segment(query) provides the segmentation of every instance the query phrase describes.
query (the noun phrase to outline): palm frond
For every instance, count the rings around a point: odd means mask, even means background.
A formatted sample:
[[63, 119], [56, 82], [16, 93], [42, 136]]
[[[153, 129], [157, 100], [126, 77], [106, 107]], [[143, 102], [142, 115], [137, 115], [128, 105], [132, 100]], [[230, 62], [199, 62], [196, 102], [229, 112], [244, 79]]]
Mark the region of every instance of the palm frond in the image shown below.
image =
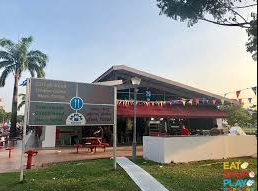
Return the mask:
[[41, 78], [45, 77], [45, 75], [44, 68], [38, 65], [36, 64], [38, 63], [32, 63], [34, 62], [28, 64], [28, 69], [32, 77], [35, 77], [35, 73], [37, 74], [37, 78]]
[[14, 68], [15, 66], [15, 65], [12, 61], [6, 60], [4, 61], [0, 61], [0, 70], [3, 68], [5, 68], [9, 66]]
[[17, 108], [19, 110], [20, 112], [20, 110], [25, 104], [25, 100], [22, 100], [19, 104]]
[[27, 37], [21, 38], [21, 40], [17, 43], [19, 44], [16, 44], [18, 51], [19, 49], [20, 57], [24, 57], [23, 59], [25, 60], [27, 55], [28, 49], [31, 44], [33, 40], [32, 36]]
[[6, 49], [11, 50], [15, 45], [15, 43], [8, 39], [3, 38], [1, 39], [0, 40], [0, 46]]
[[38, 63], [38, 65], [44, 68], [45, 67], [48, 60], [48, 59], [47, 55], [38, 50], [33, 50], [29, 52], [28, 52], [27, 56], [28, 60], [28, 64], [30, 62]]
[[10, 53], [9, 53], [5, 51], [1, 51], [0, 49], [0, 61], [1, 59], [4, 60], [12, 60], [13, 59]]
[[21, 93], [20, 92], [19, 97], [21, 100], [21, 102], [19, 104], [17, 109], [19, 110], [25, 105], [26, 101], [26, 94]]
[[21, 92], [18, 96], [23, 100], [25, 100], [26, 94], [22, 93]]
[[21, 41], [20, 41], [22, 45], [27, 47], [28, 48], [33, 41], [33, 37], [31, 36], [27, 37], [25, 37], [21, 38]]
[[6, 80], [9, 74], [13, 72], [13, 67], [6, 67], [3, 71], [0, 77], [0, 87], [4, 87], [5, 85]]

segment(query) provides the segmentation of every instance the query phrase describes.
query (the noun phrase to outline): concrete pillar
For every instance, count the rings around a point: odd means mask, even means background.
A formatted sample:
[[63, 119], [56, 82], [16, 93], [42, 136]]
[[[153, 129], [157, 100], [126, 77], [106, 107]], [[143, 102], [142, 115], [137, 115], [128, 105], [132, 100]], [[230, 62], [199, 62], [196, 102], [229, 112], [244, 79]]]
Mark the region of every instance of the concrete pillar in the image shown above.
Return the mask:
[[218, 126], [218, 129], [223, 129], [223, 119], [222, 118], [218, 118], [217, 120], [216, 118], [216, 122]]
[[47, 126], [43, 127], [42, 136], [43, 138], [42, 143], [42, 148], [44, 148], [55, 147], [56, 139], [56, 126]]

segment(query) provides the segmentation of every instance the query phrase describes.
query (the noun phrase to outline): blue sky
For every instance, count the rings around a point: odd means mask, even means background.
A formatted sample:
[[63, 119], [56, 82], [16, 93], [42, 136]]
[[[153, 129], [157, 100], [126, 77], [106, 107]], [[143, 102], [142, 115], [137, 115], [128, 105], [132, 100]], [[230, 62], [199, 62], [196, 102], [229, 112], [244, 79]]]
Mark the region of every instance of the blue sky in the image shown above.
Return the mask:
[[[96, 0], [92, 1], [86, 0], [46, 0], [42, 1], [28, 0], [0, 0], [0, 16], [1, 20], [0, 31], [0, 38], [5, 37], [16, 41], [21, 37], [30, 35], [34, 37], [33, 49], [39, 49], [49, 55], [49, 62], [46, 70], [47, 78], [86, 82], [91, 82], [106, 70], [113, 65], [123, 64], [193, 86], [220, 94], [256, 85], [257, 72], [257, 65], [251, 58], [250, 54], [245, 52], [245, 44], [247, 36], [245, 31], [237, 28], [227, 28], [205, 23], [200, 23], [189, 29], [186, 23], [176, 22], [164, 16], [160, 16], [155, 0]], [[3, 100], [6, 109], [10, 111], [13, 79], [9, 76], [6, 87], [0, 89], [0, 96]], [[27, 72], [22, 78], [27, 77]]]

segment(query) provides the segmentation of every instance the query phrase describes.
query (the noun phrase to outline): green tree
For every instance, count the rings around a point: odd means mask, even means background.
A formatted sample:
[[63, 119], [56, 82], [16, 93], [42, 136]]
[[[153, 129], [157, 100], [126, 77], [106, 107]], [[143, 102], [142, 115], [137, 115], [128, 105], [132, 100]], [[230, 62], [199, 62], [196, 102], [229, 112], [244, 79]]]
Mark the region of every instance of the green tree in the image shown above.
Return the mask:
[[250, 123], [255, 126], [257, 126], [257, 110], [253, 110], [252, 113]]
[[221, 109], [227, 113], [227, 121], [230, 126], [234, 126], [236, 123], [240, 125], [241, 127], [245, 127], [249, 125], [252, 118], [252, 114], [251, 116], [248, 111], [242, 106], [244, 105], [233, 105], [229, 106], [225, 106]]
[[31, 36], [30, 37], [22, 38], [16, 44], [10, 40], [4, 38], [0, 40], [0, 51], [0, 69], [2, 72], [0, 78], [0, 87], [5, 86], [5, 83], [8, 76], [12, 74], [14, 78], [14, 84], [12, 104], [12, 111], [11, 122], [10, 137], [17, 137], [16, 131], [17, 115], [18, 95], [19, 81], [24, 71], [29, 71], [32, 77], [35, 77], [35, 75], [39, 78], [44, 77], [45, 75], [44, 69], [48, 60], [47, 55], [38, 50], [28, 50], [33, 40]]
[[5, 121], [6, 117], [6, 113], [4, 109], [2, 108], [0, 108], [0, 121], [1, 123]]
[[192, 26], [200, 21], [203, 21], [222, 26], [239, 27], [247, 30], [248, 36], [248, 42], [246, 43], [247, 51], [251, 53], [254, 60], [257, 60], [257, 11], [256, 13], [257, 5], [257, 0], [200, 0], [157, 0], [158, 4], [157, 4], [160, 9], [160, 14], [164, 14], [169, 17], [175, 20], [178, 20], [182, 22], [188, 22], [188, 26]]
[[3, 108], [0, 108], [0, 123], [10, 121], [10, 115], [11, 117], [10, 113], [6, 112]]

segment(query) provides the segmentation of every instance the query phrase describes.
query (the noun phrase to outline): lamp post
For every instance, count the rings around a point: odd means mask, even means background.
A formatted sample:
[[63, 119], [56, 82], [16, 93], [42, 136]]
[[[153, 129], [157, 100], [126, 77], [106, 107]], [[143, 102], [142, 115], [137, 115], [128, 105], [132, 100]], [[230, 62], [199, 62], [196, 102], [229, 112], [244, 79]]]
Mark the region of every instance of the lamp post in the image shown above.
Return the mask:
[[141, 82], [141, 79], [136, 77], [135, 77], [131, 79], [132, 84], [134, 87], [134, 121], [133, 136], [132, 153], [132, 159], [134, 163], [136, 160], [136, 153], [137, 137], [137, 130], [136, 123], [137, 115], [136, 117], [137, 107], [137, 86], [139, 86]]

